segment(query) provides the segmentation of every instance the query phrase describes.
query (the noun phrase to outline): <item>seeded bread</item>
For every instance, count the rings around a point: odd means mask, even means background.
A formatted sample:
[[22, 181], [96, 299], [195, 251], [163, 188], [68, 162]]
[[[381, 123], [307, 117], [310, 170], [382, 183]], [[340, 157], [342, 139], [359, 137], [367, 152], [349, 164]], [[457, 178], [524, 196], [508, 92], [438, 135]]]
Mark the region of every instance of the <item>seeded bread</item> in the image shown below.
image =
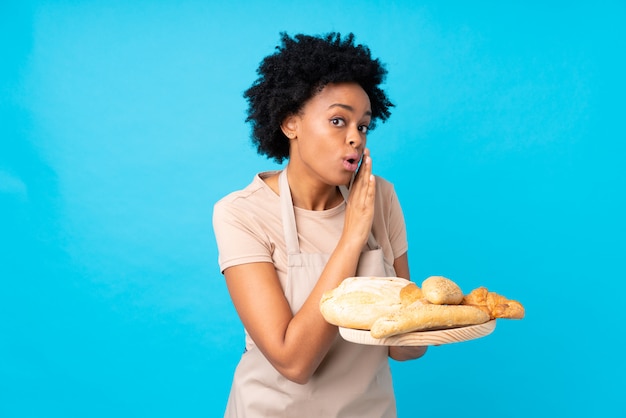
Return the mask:
[[463, 293], [461, 289], [454, 281], [442, 276], [430, 276], [422, 282], [422, 291], [425, 299], [426, 299], [431, 303], [441, 305], [445, 304], [454, 305], [460, 304], [463, 299]]

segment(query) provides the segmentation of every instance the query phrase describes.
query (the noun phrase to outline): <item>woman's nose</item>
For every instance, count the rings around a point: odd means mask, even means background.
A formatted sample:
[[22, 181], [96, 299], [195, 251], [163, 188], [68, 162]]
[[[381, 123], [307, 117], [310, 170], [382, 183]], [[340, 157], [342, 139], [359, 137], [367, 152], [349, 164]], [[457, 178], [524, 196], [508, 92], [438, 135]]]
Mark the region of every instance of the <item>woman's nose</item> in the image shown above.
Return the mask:
[[356, 148], [358, 148], [363, 142], [362, 134], [361, 133], [358, 129], [353, 129], [355, 130], [350, 130], [348, 133], [347, 139], [350, 145]]

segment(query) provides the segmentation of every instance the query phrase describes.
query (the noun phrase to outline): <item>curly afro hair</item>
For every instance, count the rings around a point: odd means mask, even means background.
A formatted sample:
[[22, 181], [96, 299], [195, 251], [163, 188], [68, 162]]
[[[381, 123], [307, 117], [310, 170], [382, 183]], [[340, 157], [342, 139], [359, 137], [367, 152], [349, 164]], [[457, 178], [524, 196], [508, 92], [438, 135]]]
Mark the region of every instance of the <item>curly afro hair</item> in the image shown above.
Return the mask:
[[250, 122], [252, 126], [252, 141], [257, 147], [258, 153], [281, 163], [289, 156], [289, 142], [281, 129], [281, 124], [287, 116], [297, 114], [308, 100], [318, 93], [329, 83], [356, 82], [362, 87], [370, 99], [372, 114], [370, 130], [374, 128], [376, 120], [386, 121], [390, 115], [390, 107], [394, 106], [379, 86], [384, 81], [387, 71], [379, 60], [372, 58], [368, 47], [354, 44], [354, 36], [352, 32], [342, 39], [340, 34], [333, 32], [323, 36], [296, 35], [292, 38], [283, 32], [281, 36], [281, 45], [276, 47], [277, 52], [264, 58], [257, 70], [258, 78], [244, 94], [248, 102], [248, 106], [246, 122]]

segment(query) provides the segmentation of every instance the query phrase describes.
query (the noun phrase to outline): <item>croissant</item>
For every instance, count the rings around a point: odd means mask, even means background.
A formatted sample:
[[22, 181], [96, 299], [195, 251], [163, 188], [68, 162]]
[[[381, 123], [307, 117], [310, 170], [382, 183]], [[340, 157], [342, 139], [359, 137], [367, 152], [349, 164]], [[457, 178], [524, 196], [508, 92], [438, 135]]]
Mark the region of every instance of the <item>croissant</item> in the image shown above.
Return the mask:
[[480, 287], [471, 291], [469, 294], [465, 295], [461, 303], [463, 305], [469, 305], [477, 307], [489, 314], [491, 319], [501, 318], [514, 319], [522, 319], [525, 314], [525, 310], [522, 304], [517, 301], [508, 299], [503, 296], [491, 291], [484, 287]]

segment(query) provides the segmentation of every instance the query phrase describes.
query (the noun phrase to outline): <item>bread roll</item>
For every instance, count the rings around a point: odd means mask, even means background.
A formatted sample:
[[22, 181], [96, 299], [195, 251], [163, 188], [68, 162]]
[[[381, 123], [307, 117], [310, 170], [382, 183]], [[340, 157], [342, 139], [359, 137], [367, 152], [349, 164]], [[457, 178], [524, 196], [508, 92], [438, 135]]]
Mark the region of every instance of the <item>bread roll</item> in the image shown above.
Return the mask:
[[381, 317], [374, 322], [370, 330], [370, 334], [375, 338], [384, 338], [409, 332], [439, 329], [481, 324], [486, 322], [490, 319], [489, 315], [480, 309], [472, 306], [460, 305], [440, 305], [432, 304], [422, 301], [418, 301], [386, 316]]
[[454, 305], [460, 304], [463, 299], [463, 293], [459, 286], [456, 283], [449, 279], [441, 276], [430, 276], [422, 282], [422, 292], [425, 298], [431, 303], [441, 305], [445, 304]]
[[402, 304], [400, 293], [403, 288], [412, 282], [405, 279], [396, 277], [351, 277], [345, 279], [338, 287], [324, 293], [320, 302], [320, 310], [326, 321], [334, 325], [349, 328], [369, 330], [372, 325], [379, 317], [387, 315], [399, 309]]
[[423, 298], [423, 292], [414, 282], [410, 282], [400, 290], [400, 300], [403, 305], [408, 305], [419, 300]]

